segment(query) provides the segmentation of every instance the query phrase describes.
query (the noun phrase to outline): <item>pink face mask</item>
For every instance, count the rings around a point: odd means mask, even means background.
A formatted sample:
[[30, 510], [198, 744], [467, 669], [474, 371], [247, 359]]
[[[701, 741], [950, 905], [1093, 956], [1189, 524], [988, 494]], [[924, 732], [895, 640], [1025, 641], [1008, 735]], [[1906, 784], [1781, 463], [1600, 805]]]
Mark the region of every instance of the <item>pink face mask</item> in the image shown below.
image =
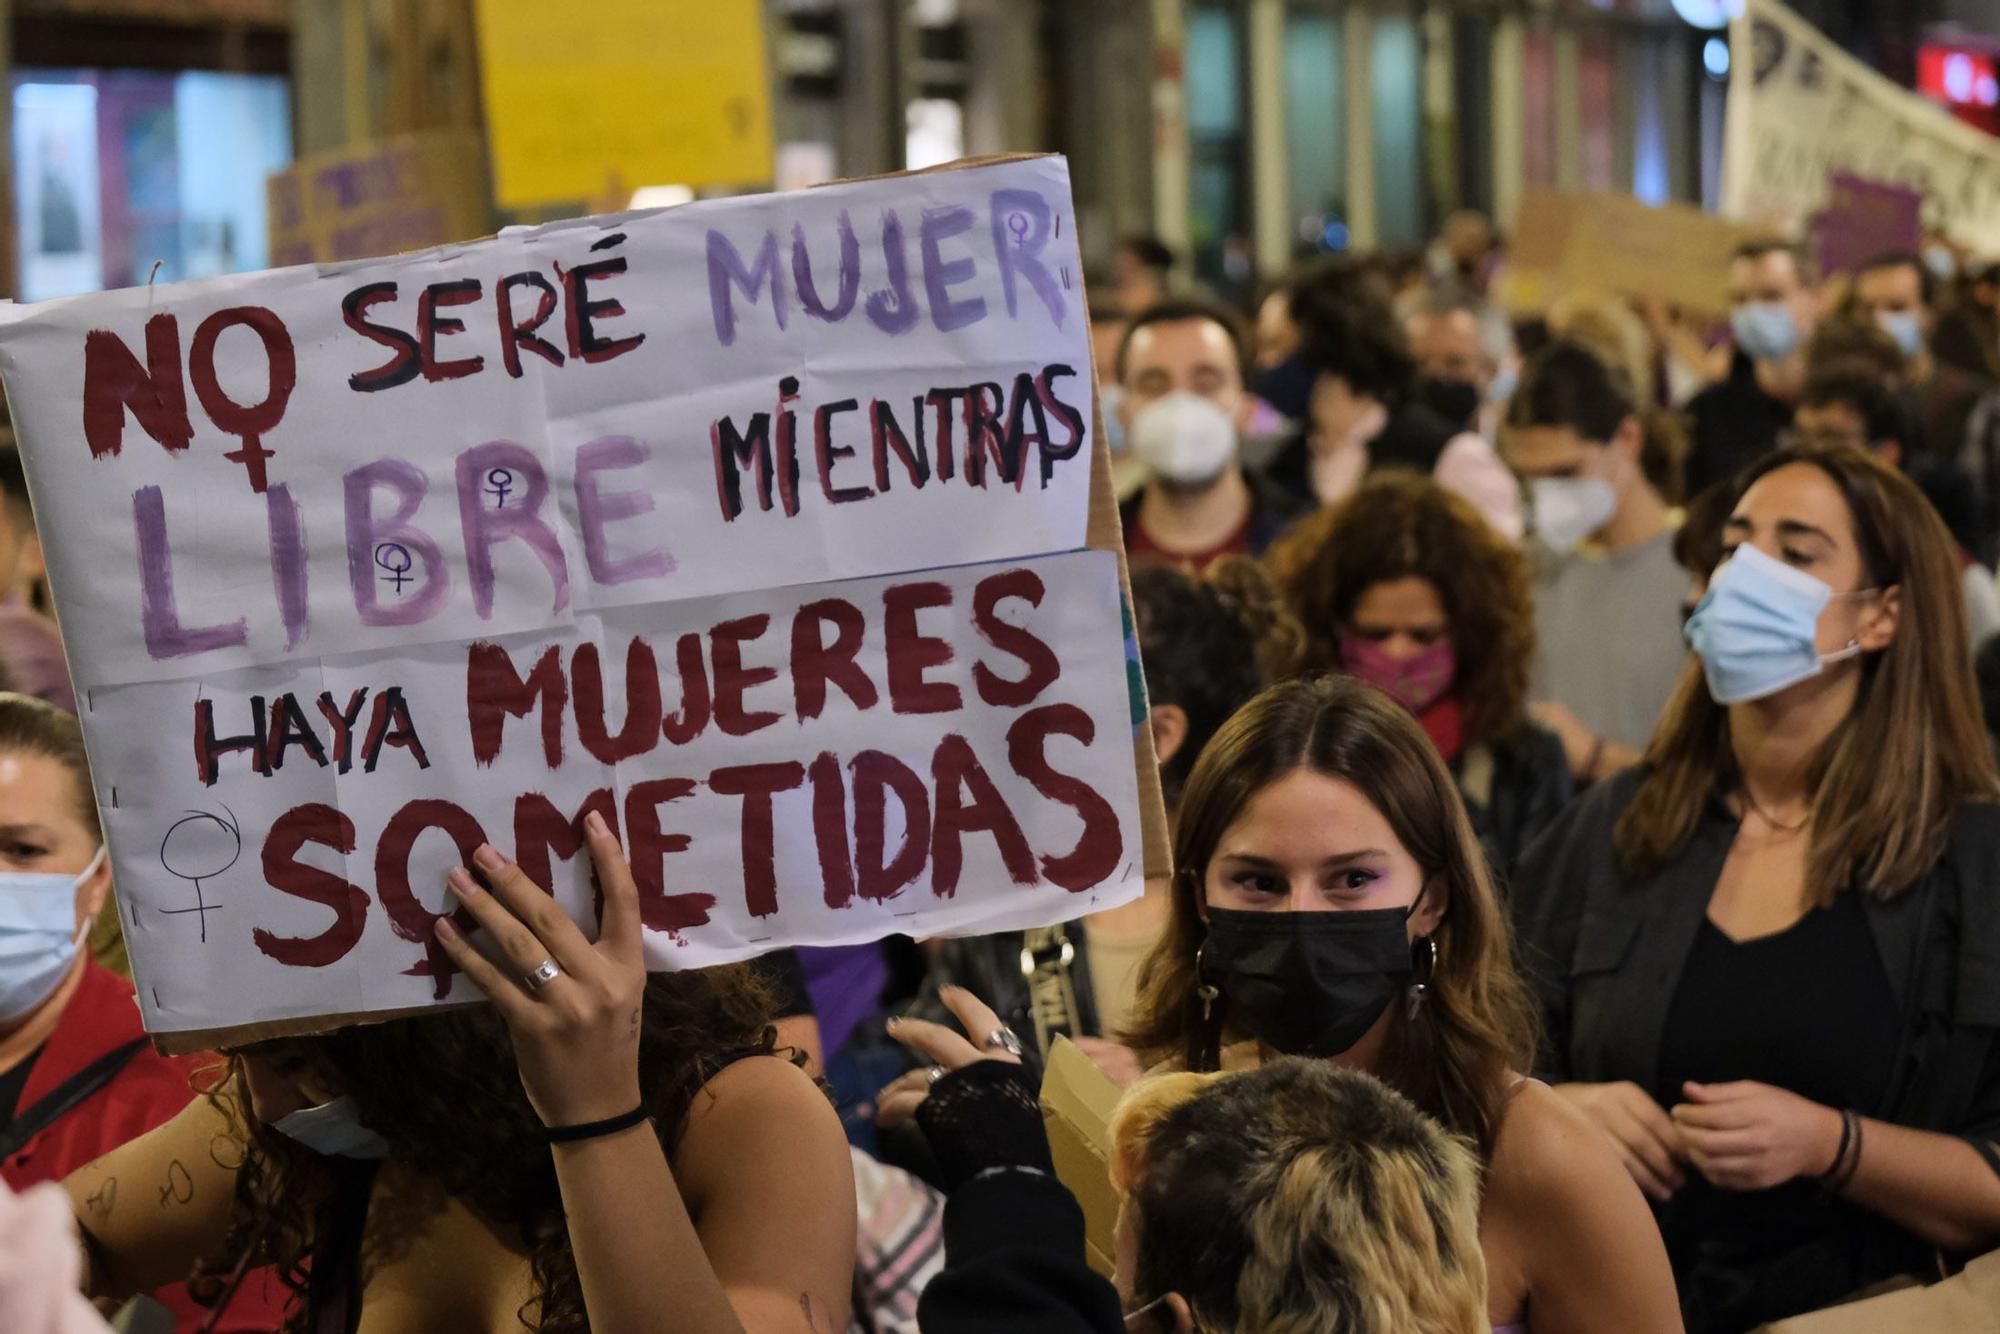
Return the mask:
[[1346, 631], [1340, 637], [1339, 650], [1343, 666], [1349, 674], [1388, 693], [1411, 712], [1421, 714], [1448, 692], [1455, 679], [1456, 664], [1454, 648], [1447, 640], [1436, 643], [1407, 659], [1396, 659], [1381, 644]]

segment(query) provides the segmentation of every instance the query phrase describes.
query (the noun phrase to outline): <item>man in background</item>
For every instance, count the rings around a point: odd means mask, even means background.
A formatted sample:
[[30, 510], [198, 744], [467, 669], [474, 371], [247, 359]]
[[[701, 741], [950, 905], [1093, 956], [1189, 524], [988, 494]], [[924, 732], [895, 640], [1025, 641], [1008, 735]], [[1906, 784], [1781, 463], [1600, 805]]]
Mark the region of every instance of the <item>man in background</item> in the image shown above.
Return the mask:
[[1915, 399], [1923, 447], [1945, 457], [1955, 457], [1965, 443], [1970, 413], [1991, 382], [1937, 359], [1932, 346], [1939, 320], [1937, 279], [1917, 253], [1895, 252], [1876, 257], [1855, 272], [1852, 299], [1856, 314], [1869, 319], [1895, 339], [1907, 362], [1907, 383]]
[[1688, 495], [1728, 478], [1774, 447], [1780, 434], [1787, 429], [1807, 376], [1806, 345], [1820, 319], [1813, 264], [1799, 245], [1780, 237], [1747, 240], [1735, 253], [1728, 273], [1735, 349], [1727, 378], [1696, 395], [1688, 405], [1691, 447], [1684, 474]]

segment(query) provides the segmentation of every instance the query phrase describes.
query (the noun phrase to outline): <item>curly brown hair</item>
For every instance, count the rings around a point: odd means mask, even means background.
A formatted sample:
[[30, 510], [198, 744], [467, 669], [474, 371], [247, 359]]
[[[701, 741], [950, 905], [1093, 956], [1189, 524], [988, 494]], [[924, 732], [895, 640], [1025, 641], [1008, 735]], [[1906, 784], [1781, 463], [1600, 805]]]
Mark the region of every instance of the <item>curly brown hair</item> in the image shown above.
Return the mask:
[[1529, 673], [1535, 646], [1529, 564], [1524, 555], [1491, 528], [1472, 505], [1419, 474], [1390, 470], [1372, 476], [1345, 502], [1302, 518], [1265, 556], [1268, 570], [1289, 599], [1308, 636], [1308, 667], [1340, 670], [1339, 636], [1364, 592], [1378, 584], [1414, 576], [1432, 584], [1443, 604], [1459, 659], [1454, 692], [1462, 709], [1466, 744], [1489, 744], [1509, 739], [1524, 725]]
[[[230, 1057], [231, 1075], [212, 1095], [246, 1136], [224, 1248], [199, 1267], [191, 1291], [212, 1303], [240, 1255], [274, 1268], [294, 1296], [285, 1327], [289, 1334], [306, 1334], [308, 1260], [339, 1202], [344, 1160], [322, 1158], [249, 1116], [240, 1065], [247, 1052], [355, 1100], [358, 1120], [387, 1140], [398, 1187], [419, 1183], [369, 1214], [361, 1273], [392, 1258], [422, 1231], [447, 1198], [459, 1200], [529, 1254], [533, 1289], [518, 1315], [523, 1328], [546, 1334], [587, 1334], [589, 1327], [551, 1156], [520, 1079], [507, 1027], [492, 1006], [477, 1005], [307, 1037], [261, 1042]], [[641, 1086], [663, 1148], [671, 1154], [700, 1088], [738, 1054], [775, 1052], [772, 1024], [779, 1005], [765, 978], [748, 964], [652, 975], [646, 987], [640, 1054]]]

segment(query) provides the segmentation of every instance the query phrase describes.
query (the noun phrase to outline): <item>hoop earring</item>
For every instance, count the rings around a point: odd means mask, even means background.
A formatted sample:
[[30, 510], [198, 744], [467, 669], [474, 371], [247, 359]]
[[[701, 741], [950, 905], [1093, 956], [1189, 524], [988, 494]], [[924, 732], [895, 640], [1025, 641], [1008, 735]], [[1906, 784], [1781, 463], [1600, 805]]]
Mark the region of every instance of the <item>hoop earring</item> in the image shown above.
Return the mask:
[[1415, 1020], [1430, 992], [1430, 983], [1435, 971], [1438, 952], [1435, 940], [1432, 936], [1424, 936], [1412, 942], [1413, 980], [1407, 991], [1406, 1006], [1406, 1020]]
[[1220, 996], [1220, 990], [1207, 979], [1203, 967], [1203, 961], [1206, 944], [1205, 939], [1197, 950], [1194, 962], [1197, 982], [1196, 993], [1202, 1004], [1202, 1022], [1206, 1024], [1212, 1021], [1214, 1003]]

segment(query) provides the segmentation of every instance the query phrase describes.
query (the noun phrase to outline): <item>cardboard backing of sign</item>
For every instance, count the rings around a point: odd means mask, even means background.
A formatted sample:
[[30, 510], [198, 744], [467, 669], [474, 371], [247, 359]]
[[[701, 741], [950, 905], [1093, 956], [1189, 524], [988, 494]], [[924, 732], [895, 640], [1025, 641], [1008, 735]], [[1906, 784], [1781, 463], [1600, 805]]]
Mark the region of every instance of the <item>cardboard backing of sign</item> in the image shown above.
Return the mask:
[[1666, 300], [1691, 314], [1725, 316], [1729, 308], [1727, 275], [1734, 250], [1755, 231], [1685, 204], [1648, 206], [1631, 197], [1532, 190], [1525, 195], [1509, 237], [1509, 252], [1498, 295], [1509, 310], [1521, 314], [1541, 313], [1569, 293], [1591, 290]]
[[443, 129], [410, 133], [308, 156], [266, 178], [271, 266], [358, 260], [471, 240], [487, 233], [491, 225], [483, 141], [471, 131]]
[[1118, 1086], [1071, 1041], [1058, 1037], [1050, 1054], [1040, 1097], [1051, 1154], [1058, 1178], [1078, 1201], [1084, 1214], [1087, 1258], [1092, 1268], [1109, 1279], [1115, 1270], [1114, 1235], [1119, 1203], [1110, 1175], [1112, 1152], [1109, 1123], [1122, 1094]]
[[1761, 1326], [1756, 1334], [1992, 1334], [2000, 1329], [2000, 1250], [1971, 1261], [1959, 1274], [1926, 1287], [1912, 1287]]

